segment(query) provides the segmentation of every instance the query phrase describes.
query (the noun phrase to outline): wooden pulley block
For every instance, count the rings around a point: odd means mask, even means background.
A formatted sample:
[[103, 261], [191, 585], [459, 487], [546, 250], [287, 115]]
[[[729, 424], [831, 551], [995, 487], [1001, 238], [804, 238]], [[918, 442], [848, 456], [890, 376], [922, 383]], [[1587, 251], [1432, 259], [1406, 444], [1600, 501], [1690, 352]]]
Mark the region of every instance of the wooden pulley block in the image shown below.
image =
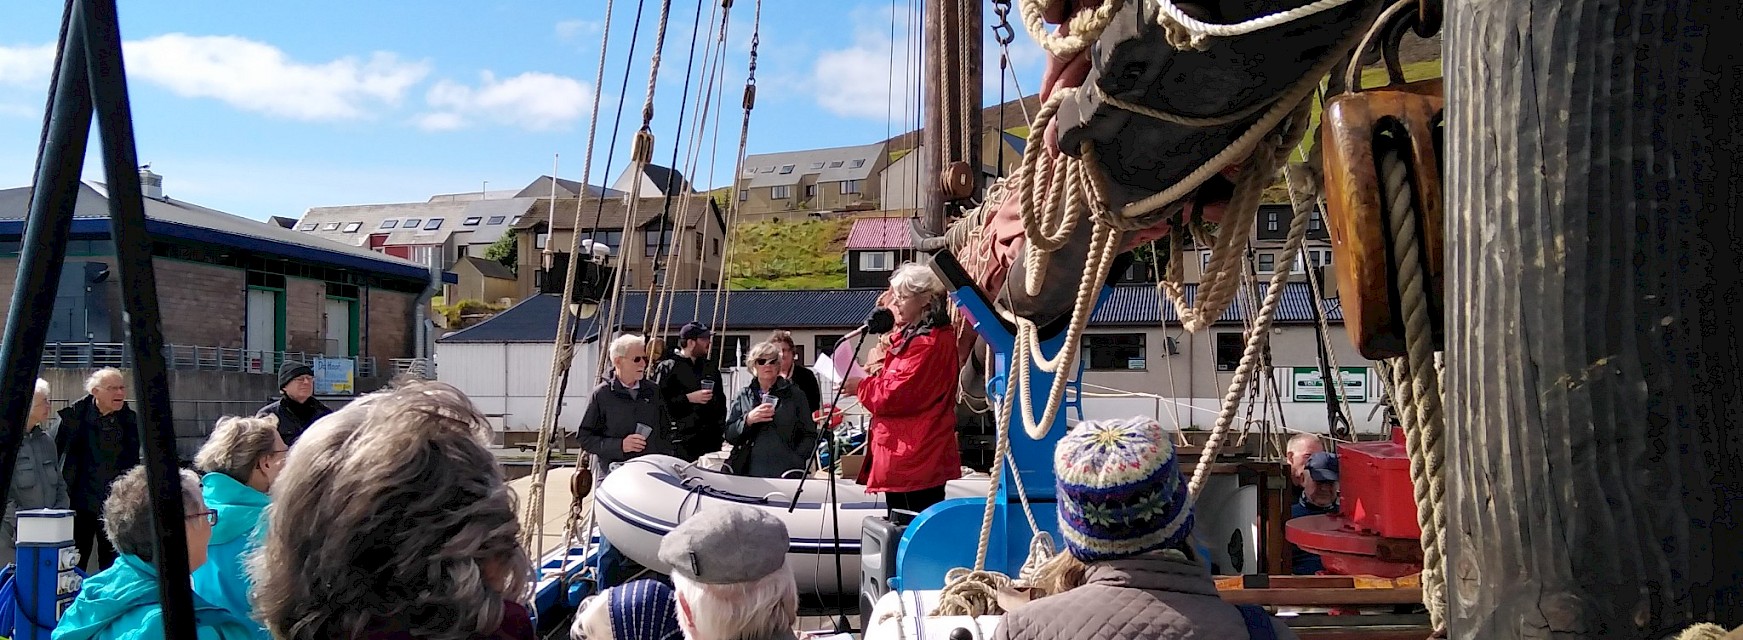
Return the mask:
[[1360, 91], [1331, 98], [1325, 107], [1321, 127], [1326, 202], [1344, 322], [1352, 340], [1365, 358], [1378, 359], [1403, 356], [1406, 348], [1401, 284], [1395, 262], [1402, 254], [1393, 230], [1393, 222], [1384, 194], [1382, 160], [1395, 153], [1408, 166], [1407, 183], [1416, 215], [1418, 248], [1424, 266], [1436, 350], [1443, 344], [1444, 205], [1442, 197], [1440, 136], [1445, 104], [1439, 79]]
[[972, 167], [967, 162], [955, 161], [946, 166], [941, 176], [941, 188], [944, 192], [947, 200], [961, 200], [974, 196], [975, 178]]
[[582, 500], [589, 495], [592, 487], [593, 476], [590, 465], [587, 461], [588, 455], [583, 451], [571, 480], [572, 499], [578, 508]]

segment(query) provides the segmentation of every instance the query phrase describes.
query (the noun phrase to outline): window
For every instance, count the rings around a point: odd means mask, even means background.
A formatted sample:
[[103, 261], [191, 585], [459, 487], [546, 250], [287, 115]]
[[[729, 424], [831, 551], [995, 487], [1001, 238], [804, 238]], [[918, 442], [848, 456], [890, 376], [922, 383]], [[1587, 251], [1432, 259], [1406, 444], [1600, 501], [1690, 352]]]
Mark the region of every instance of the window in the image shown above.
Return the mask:
[[427, 231], [438, 230], [442, 225], [445, 219], [443, 218], [432, 218], [424, 225], [423, 230]]
[[485, 224], [492, 226], [505, 224], [506, 216], [490, 216]]
[[330, 223], [326, 223], [322, 228], [323, 231], [333, 231], [339, 229], [341, 223], [335, 222]]
[[824, 168], [825, 164], [824, 162], [815, 162], [810, 165], [810, 169], [815, 170]]
[[1257, 271], [1260, 273], [1271, 273], [1275, 271], [1275, 254], [1268, 253], [1261, 253], [1257, 255]]
[[550, 233], [538, 233], [535, 237], [535, 249], [543, 250], [547, 245]]
[[346, 233], [355, 233], [359, 231], [362, 225], [362, 222], [351, 222], [344, 225], [343, 232]]
[[771, 198], [778, 200], [791, 198], [791, 186], [781, 186], [771, 187]]
[[1215, 358], [1217, 370], [1225, 372], [1236, 370], [1244, 352], [1245, 342], [1241, 333], [1235, 332], [1216, 333], [1215, 342]]
[[840, 193], [845, 194], [859, 194], [863, 192], [863, 180], [848, 180], [840, 182]]
[[1212, 255], [1209, 251], [1201, 252], [1201, 273], [1208, 270], [1208, 264]]
[[468, 217], [463, 220], [463, 226], [477, 226], [482, 223], [482, 217], [474, 216], [472, 217]]
[[400, 228], [407, 229], [415, 229], [423, 223], [422, 219], [416, 218], [411, 218], [403, 221]]
[[859, 254], [859, 270], [864, 271], [893, 271], [894, 252], [886, 251], [864, 251]]
[[748, 201], [749, 195], [748, 189], [739, 189], [739, 201], [742, 202]]
[[763, 167], [760, 171], [760, 173], [769, 174], [775, 171], [776, 167], [772, 166], [767, 167]]
[[1267, 215], [1267, 231], [1275, 232], [1279, 230], [1280, 224], [1279, 218], [1275, 215]]
[[1147, 369], [1145, 335], [1141, 333], [1132, 334], [1091, 334], [1083, 336], [1082, 357], [1086, 358], [1088, 370], [1143, 370]]
[[522, 217], [523, 216], [517, 215], [512, 218], [509, 223], [510, 225], [514, 225], [519, 223]]
[[415, 263], [421, 264], [427, 266], [433, 266], [441, 255], [440, 248], [432, 245], [419, 245], [410, 247], [410, 260]]
[[597, 243], [604, 244], [612, 249], [613, 256], [619, 252], [623, 233], [620, 229], [616, 231], [593, 231], [584, 236], [584, 239], [589, 239]]
[[1319, 231], [1322, 227], [1322, 221], [1319, 212], [1316, 210], [1310, 213], [1310, 222], [1309, 231]]
[[829, 168], [839, 168], [843, 166], [844, 162], [842, 161], [834, 161], [829, 164]]
[[712, 240], [712, 255], [716, 256], [720, 255], [721, 248], [721, 244], [720, 239], [717, 238]]
[[303, 231], [312, 231], [317, 230], [318, 224], [312, 223], [301, 225], [300, 230]]
[[703, 242], [703, 235], [700, 231], [695, 234], [695, 244], [697, 255], [697, 260], [700, 261], [705, 258], [705, 246]]
[[856, 159], [851, 162], [850, 168], [862, 168], [865, 164], [865, 159]]
[[378, 228], [383, 230], [396, 228], [398, 220], [389, 219], [383, 221]]
[[783, 175], [789, 174], [793, 172], [795, 168], [795, 165], [789, 164], [781, 166], [779, 173]]
[[808, 199], [816, 197], [816, 184], [808, 184], [804, 186], [804, 197]]
[[670, 243], [673, 228], [669, 223], [665, 223], [660, 226], [646, 229], [643, 232], [645, 257], [655, 257], [661, 252], [661, 248]]

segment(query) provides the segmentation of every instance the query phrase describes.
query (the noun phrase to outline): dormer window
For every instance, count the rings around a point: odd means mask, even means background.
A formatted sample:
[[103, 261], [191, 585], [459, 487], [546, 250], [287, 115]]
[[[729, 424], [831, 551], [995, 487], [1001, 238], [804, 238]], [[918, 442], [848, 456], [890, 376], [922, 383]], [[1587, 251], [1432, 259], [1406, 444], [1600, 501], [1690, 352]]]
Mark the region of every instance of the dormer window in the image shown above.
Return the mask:
[[419, 218], [411, 218], [404, 220], [401, 226], [402, 229], [415, 229], [422, 224], [423, 220]]
[[339, 229], [341, 223], [335, 222], [327, 223], [322, 227], [322, 231], [334, 231]]
[[344, 225], [343, 232], [346, 233], [355, 233], [359, 231], [362, 225], [362, 222], [351, 222]]
[[463, 220], [463, 226], [476, 226], [482, 223], [482, 217], [473, 216], [475, 217], [468, 217]]
[[383, 220], [378, 228], [383, 230], [392, 229], [396, 228], [398, 221], [393, 219]]
[[779, 173], [783, 175], [789, 174], [793, 172], [795, 168], [795, 165], [790, 164], [782, 166]]
[[493, 216], [488, 219], [486, 224], [493, 226], [497, 225], [501, 225], [505, 222], [506, 218], [505, 216]]
[[438, 230], [442, 225], [445, 219], [443, 218], [430, 218], [423, 227], [423, 230], [428, 231]]

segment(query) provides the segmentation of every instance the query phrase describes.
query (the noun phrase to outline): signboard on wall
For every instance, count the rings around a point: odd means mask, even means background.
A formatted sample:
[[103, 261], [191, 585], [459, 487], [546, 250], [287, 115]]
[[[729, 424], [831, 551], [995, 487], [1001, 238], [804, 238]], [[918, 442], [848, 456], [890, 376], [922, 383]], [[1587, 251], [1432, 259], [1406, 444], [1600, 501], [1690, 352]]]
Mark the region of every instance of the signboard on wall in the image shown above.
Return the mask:
[[[1318, 367], [1293, 367], [1291, 376], [1294, 402], [1324, 402], [1327, 397], [1324, 380]], [[1344, 367], [1339, 371], [1343, 381], [1342, 393], [1347, 401], [1353, 403], [1368, 402], [1367, 382], [1369, 369], [1362, 367]]]
[[328, 358], [316, 357], [312, 365], [314, 372], [314, 394], [319, 395], [350, 395], [355, 393], [354, 379], [355, 375], [355, 361], [348, 358]]

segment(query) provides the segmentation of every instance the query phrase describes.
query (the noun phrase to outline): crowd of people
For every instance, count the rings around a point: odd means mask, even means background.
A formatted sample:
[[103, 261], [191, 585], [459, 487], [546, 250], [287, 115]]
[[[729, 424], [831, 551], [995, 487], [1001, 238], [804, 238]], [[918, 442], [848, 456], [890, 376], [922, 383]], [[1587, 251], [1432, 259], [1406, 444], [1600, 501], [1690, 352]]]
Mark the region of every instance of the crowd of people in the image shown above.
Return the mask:
[[[313, 397], [312, 369], [288, 363], [277, 377], [283, 396], [252, 417], [222, 418], [180, 480], [186, 539], [190, 580], [200, 640], [331, 639], [527, 640], [536, 636], [528, 604], [534, 565], [521, 545], [515, 498], [488, 446], [491, 427], [471, 401], [446, 383], [411, 381], [361, 397], [334, 412]], [[1066, 550], [1044, 568], [1036, 600], [1009, 613], [997, 634], [1001, 638], [1077, 638], [1294, 637], [1261, 611], [1220, 601], [1205, 560], [1191, 544], [1192, 510], [1171, 442], [1154, 420], [1138, 418], [1076, 425], [1057, 447], [1058, 506]], [[824, 398], [816, 376], [795, 360], [791, 334], [778, 331], [743, 354], [747, 383], [735, 392], [723, 388], [708, 327], [693, 322], [680, 330], [676, 354], [653, 365], [645, 338], [626, 334], [608, 343], [612, 371], [593, 391], [576, 435], [599, 475], [643, 454], [671, 455], [692, 462], [730, 446], [727, 464], [732, 473], [770, 477], [810, 472], [821, 434], [814, 415]], [[39, 381], [13, 475], [4, 524], [9, 552], [19, 510], [72, 509], [78, 550], [98, 567], [55, 629], [56, 640], [127, 640], [163, 637], [150, 497], [139, 455], [138, 419], [127, 406], [122, 372], [106, 368], [89, 376], [85, 397], [55, 415], [47, 383]], [[663, 537], [657, 554], [672, 574], [632, 581], [636, 567], [603, 539], [596, 578], [599, 591], [576, 611], [570, 637], [591, 640], [782, 640], [797, 637], [797, 588], [786, 562], [790, 536], [780, 519], [748, 506], [724, 505], [703, 510]], [[910, 264], [897, 269], [882, 303], [895, 317], [894, 329], [879, 337], [863, 367], [868, 375], [842, 384], [872, 415], [862, 481], [870, 493], [883, 494], [893, 520], [904, 521], [943, 499], [945, 483], [961, 475], [954, 416], [958, 347], [942, 282], [926, 267]], [[1306, 440], [1291, 441], [1285, 464], [1302, 491], [1295, 515], [1336, 508], [1336, 459]]]

